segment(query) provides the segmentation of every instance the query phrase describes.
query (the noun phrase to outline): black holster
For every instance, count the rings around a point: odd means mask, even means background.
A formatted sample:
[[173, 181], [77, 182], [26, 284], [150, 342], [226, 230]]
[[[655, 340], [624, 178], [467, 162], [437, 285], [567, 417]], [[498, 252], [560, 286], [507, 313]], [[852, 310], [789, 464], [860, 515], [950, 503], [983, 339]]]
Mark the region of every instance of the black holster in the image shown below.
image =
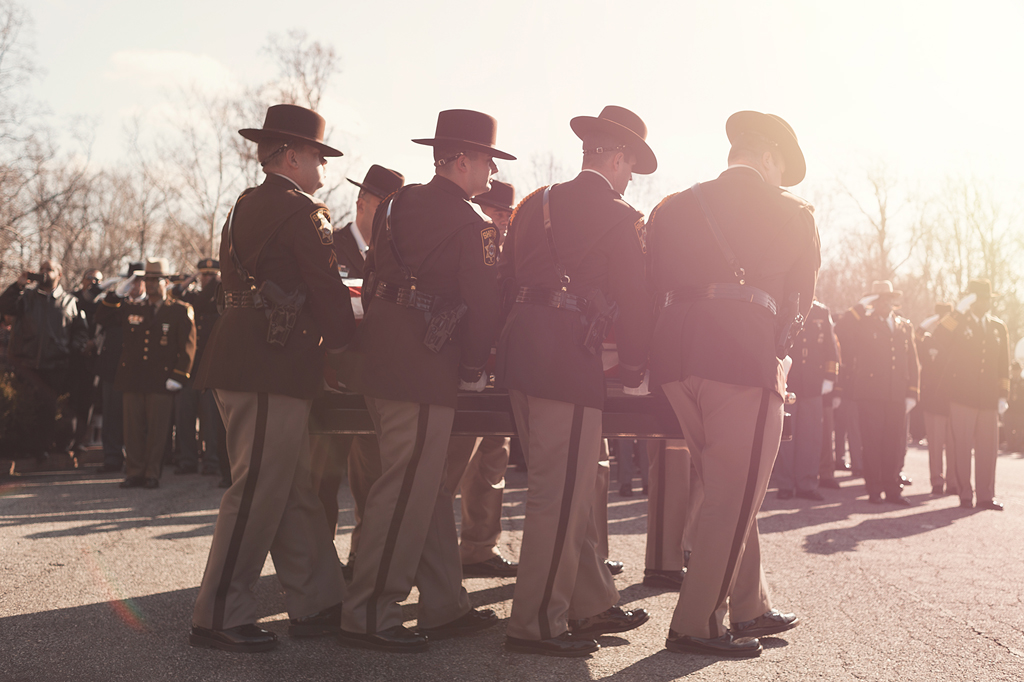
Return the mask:
[[610, 328], [618, 316], [618, 306], [614, 301], [609, 303], [602, 291], [595, 289], [588, 293], [586, 297], [588, 304], [584, 317], [585, 329], [580, 345], [591, 354], [599, 356], [602, 350], [604, 340], [607, 336]]
[[776, 317], [776, 330], [777, 334], [776, 349], [776, 354], [779, 359], [785, 358], [788, 354], [802, 328], [803, 318], [799, 311], [800, 293], [792, 293], [784, 304]]
[[259, 299], [258, 306], [263, 307], [268, 319], [267, 341], [272, 345], [284, 347], [297, 321], [297, 317], [303, 306], [306, 296], [305, 286], [301, 286], [295, 291], [291, 293], [285, 293], [274, 281], [266, 280], [260, 286], [257, 292]]
[[459, 322], [468, 310], [466, 303], [460, 302], [452, 306], [430, 313], [427, 330], [423, 342], [426, 347], [435, 353], [439, 352], [453, 335]]

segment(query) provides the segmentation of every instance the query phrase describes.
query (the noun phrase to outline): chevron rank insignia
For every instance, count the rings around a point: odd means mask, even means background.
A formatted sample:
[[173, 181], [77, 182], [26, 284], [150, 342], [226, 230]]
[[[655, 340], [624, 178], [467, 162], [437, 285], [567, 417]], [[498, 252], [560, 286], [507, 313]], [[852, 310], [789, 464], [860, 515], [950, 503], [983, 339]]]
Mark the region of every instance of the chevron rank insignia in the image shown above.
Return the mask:
[[314, 211], [309, 217], [318, 233], [321, 242], [325, 245], [333, 245], [333, 229], [330, 220], [329, 210], [325, 207], [321, 207]]
[[495, 266], [497, 259], [498, 245], [498, 235], [495, 227], [489, 226], [482, 230], [480, 234], [481, 235], [484, 263], [488, 266]]

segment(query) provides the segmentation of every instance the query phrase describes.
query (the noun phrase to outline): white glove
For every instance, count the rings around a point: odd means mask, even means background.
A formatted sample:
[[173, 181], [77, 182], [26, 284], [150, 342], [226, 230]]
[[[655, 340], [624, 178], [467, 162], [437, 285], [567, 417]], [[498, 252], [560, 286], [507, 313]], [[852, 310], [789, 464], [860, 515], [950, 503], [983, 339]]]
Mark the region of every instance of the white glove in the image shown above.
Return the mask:
[[476, 382], [467, 382], [460, 379], [459, 390], [478, 392], [482, 392], [488, 383], [489, 375], [484, 371]]
[[785, 376], [788, 380], [788, 374], [793, 363], [793, 359], [787, 355], [782, 361], [782, 368]]
[[822, 396], [832, 392], [834, 388], [834, 381], [830, 379], [824, 379], [822, 385]]
[[963, 314], [966, 314], [977, 299], [977, 294], [971, 293], [966, 296], [959, 301], [956, 307], [957, 311]]
[[917, 400], [915, 398], [907, 397], [905, 400], [905, 413], [909, 414], [917, 404]]
[[920, 328], [927, 332], [933, 332], [941, 318], [941, 315], [935, 314], [924, 319], [919, 325]]
[[649, 384], [650, 374], [649, 370], [646, 370], [640, 386], [633, 388], [623, 386], [623, 391], [626, 395], [637, 396], [645, 396], [650, 395]]
[[173, 379], [169, 378], [166, 381], [165, 386], [168, 391], [174, 392], [178, 391], [182, 389], [183, 385]]
[[835, 397], [833, 398], [832, 399], [832, 406], [833, 410], [834, 410], [839, 408], [841, 404], [841, 398], [839, 397]]
[[866, 308], [879, 299], [880, 296], [877, 294], [871, 294], [864, 297], [858, 301], [858, 304]]
[[115, 294], [120, 298], [125, 298], [131, 289], [133, 284], [137, 277], [136, 275], [132, 275], [132, 276], [119, 283], [115, 289]]
[[998, 405], [998, 414], [1001, 416], [1007, 411], [1009, 406], [1007, 398], [999, 398]]

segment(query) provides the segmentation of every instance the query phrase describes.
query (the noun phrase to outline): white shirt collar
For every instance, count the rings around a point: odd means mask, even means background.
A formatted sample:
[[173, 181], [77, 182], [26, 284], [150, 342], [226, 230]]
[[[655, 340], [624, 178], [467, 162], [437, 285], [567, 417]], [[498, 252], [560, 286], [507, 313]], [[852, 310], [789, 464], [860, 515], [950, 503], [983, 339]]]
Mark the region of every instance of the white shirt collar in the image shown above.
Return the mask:
[[746, 164], [739, 163], [729, 164], [728, 169], [736, 168], [738, 167], [747, 168], [753, 171], [758, 174], [761, 179], [766, 182], [764, 176], [755, 168]]
[[348, 226], [355, 240], [360, 252], [362, 253], [365, 259], [365, 254], [368, 249], [368, 245], [367, 245], [354, 221], [351, 221]]
[[610, 181], [603, 174], [598, 171], [594, 169], [586, 168], [587, 169], [582, 169], [581, 174], [584, 172], [590, 172], [599, 175], [608, 185], [610, 189], [618, 194], [618, 193], [615, 189]]
[[272, 172], [267, 174], [277, 175], [279, 177], [283, 178], [287, 180], [291, 183], [300, 191], [305, 192], [295, 181], [288, 177], [284, 175], [277, 173]]

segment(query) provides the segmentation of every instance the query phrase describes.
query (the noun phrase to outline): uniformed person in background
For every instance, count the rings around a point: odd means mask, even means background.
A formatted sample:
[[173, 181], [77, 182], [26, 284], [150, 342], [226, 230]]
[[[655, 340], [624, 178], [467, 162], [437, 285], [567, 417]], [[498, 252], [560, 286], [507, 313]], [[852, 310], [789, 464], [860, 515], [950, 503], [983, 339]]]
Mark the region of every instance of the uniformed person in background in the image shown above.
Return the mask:
[[[496, 120], [486, 114], [465, 110], [450, 110], [439, 113], [435, 137], [413, 141], [433, 147], [435, 177], [425, 185], [406, 186], [381, 205], [374, 220], [371, 255], [372, 283], [364, 284], [364, 299], [369, 303], [340, 378], [348, 387], [364, 395], [380, 444], [382, 475], [369, 490], [350, 593], [343, 610], [341, 643], [389, 651], [422, 651], [429, 638], [469, 634], [498, 623], [492, 609], [472, 610], [462, 579], [451, 492], [444, 484], [447, 450], [459, 389], [481, 391], [489, 379], [484, 371], [498, 324], [497, 231], [473, 210], [468, 200], [490, 189], [490, 177], [498, 171], [493, 158], [512, 160], [513, 156], [495, 148]], [[415, 583], [420, 592], [417, 633], [403, 627], [402, 603]]]
[[[180, 448], [180, 454], [175, 474], [190, 474], [199, 471], [198, 461], [201, 443], [203, 453], [202, 474], [207, 475], [224, 474], [230, 477], [229, 469], [226, 462], [222, 468], [218, 450], [224, 449], [223, 436], [224, 427], [220, 418], [212, 391], [200, 391], [195, 389], [191, 379], [185, 382], [175, 398], [175, 424], [176, 438]], [[193, 308], [196, 330], [196, 348], [194, 366], [198, 367], [214, 325], [220, 315], [217, 306], [216, 295], [220, 281], [220, 262], [211, 258], [205, 258], [198, 261], [196, 273], [174, 286], [171, 293], [177, 299], [189, 304]], [[200, 423], [198, 439], [196, 429], [197, 416]], [[190, 287], [194, 282], [198, 282], [198, 288]]]
[[919, 369], [913, 323], [894, 312], [894, 306], [903, 292], [894, 289], [891, 281], [873, 281], [871, 291], [843, 316], [835, 326], [842, 348], [843, 400], [855, 400], [862, 442], [864, 476], [870, 503], [881, 503], [883, 493], [887, 502], [903, 506], [911, 504], [902, 495], [901, 467], [906, 448], [907, 430], [907, 415], [916, 404], [919, 396]]
[[792, 128], [778, 116], [745, 110], [729, 117], [725, 128], [730, 141], [729, 166], [718, 178], [666, 198], [652, 214], [648, 226], [652, 263], [652, 284], [661, 307], [651, 351], [651, 381], [662, 387], [686, 435], [698, 482], [699, 506], [692, 505], [692, 552], [666, 644], [670, 651], [741, 657], [760, 655], [759, 637], [779, 633], [797, 625], [796, 616], [773, 609], [761, 566], [757, 518], [781, 438], [783, 415], [785, 336], [797, 312], [806, 314], [811, 305], [821, 253], [811, 205], [780, 188], [798, 184], [805, 176], [805, 161]]
[[147, 300], [137, 303], [123, 300], [130, 290], [134, 277], [119, 284], [113, 295], [107, 294], [97, 312], [97, 322], [103, 326], [118, 317], [123, 334], [123, 345], [114, 387], [122, 393], [124, 441], [126, 456], [126, 478], [121, 484], [122, 488], [142, 487], [158, 488], [163, 456], [174, 413], [175, 395], [191, 377], [196, 341], [193, 309], [189, 305], [167, 297], [167, 279], [170, 274], [167, 259], [148, 259], [144, 272]]
[[824, 417], [823, 396], [832, 393], [838, 373], [838, 349], [830, 313], [827, 307], [814, 300], [800, 333], [796, 337], [790, 356], [794, 360], [787, 377], [787, 390], [796, 395], [796, 401], [790, 408], [793, 421], [793, 439], [781, 444], [774, 472], [778, 485], [778, 499], [790, 499], [794, 496], [821, 502], [825, 499], [818, 489]]
[[920, 404], [923, 414], [929, 457], [929, 469], [932, 496], [958, 495], [954, 443], [949, 417], [949, 389], [945, 376], [948, 354], [941, 353], [934, 341], [934, 333], [940, 321], [954, 309], [950, 303], [937, 303], [934, 314], [920, 323], [919, 330], [924, 332], [920, 339], [919, 351], [920, 371]]
[[623, 385], [637, 391], [645, 376], [653, 310], [645, 279], [646, 245], [643, 216], [620, 198], [634, 173], [654, 173], [658, 162], [646, 140], [647, 127], [635, 113], [621, 107], [607, 106], [599, 116], [574, 117], [569, 124], [583, 142], [583, 171], [573, 180], [534, 192], [520, 204], [511, 222], [502, 261], [502, 276], [515, 279], [516, 298], [498, 344], [497, 383], [507, 387], [528, 467], [528, 492], [518, 574], [505, 646], [510, 651], [558, 656], [585, 656], [599, 648], [596, 636], [635, 629], [650, 617], [645, 610], [625, 611], [616, 605], [620, 597], [600, 552], [596, 497], [607, 494], [607, 479], [597, 475], [602, 445], [602, 413], [606, 389], [600, 348], [613, 319]]
[[337, 633], [344, 586], [337, 552], [323, 522], [323, 509], [311, 485], [308, 421], [312, 400], [322, 389], [325, 356], [333, 363], [355, 333], [349, 290], [341, 279], [332, 246], [333, 232], [327, 207], [310, 195], [322, 186], [327, 157], [341, 156], [341, 152], [323, 143], [325, 120], [314, 111], [290, 104], [269, 107], [262, 129], [239, 130], [242, 136], [257, 143], [257, 157], [267, 175], [264, 183], [243, 193], [230, 213], [220, 240], [225, 311], [215, 326], [196, 377], [197, 389], [213, 389], [227, 431], [232, 483], [222, 499], [207, 563], [193, 615], [191, 645], [241, 652], [265, 651], [276, 644], [276, 635], [255, 625], [257, 608], [254, 589], [269, 551], [285, 594], [291, 636], [313, 636]]
[[687, 535], [688, 524], [693, 518], [691, 510], [700, 505], [694, 494], [701, 491], [693, 485], [696, 481], [692, 473], [690, 452], [685, 439], [647, 440], [649, 467], [649, 488], [644, 578], [643, 585], [663, 589], [680, 590], [685, 576], [685, 568], [691, 548], [692, 527]]
[[[943, 318], [934, 332], [934, 340], [940, 356], [947, 355], [944, 380], [949, 392], [949, 414], [956, 460], [956, 476], [961, 508], [976, 508], [1003, 511], [1003, 503], [995, 499], [995, 471], [999, 446], [998, 417], [1007, 411], [1010, 386], [1009, 368], [1010, 364], [1008, 331], [1004, 322], [991, 314], [992, 290], [991, 282], [986, 279], [974, 279], [969, 282], [964, 297], [957, 303], [956, 310]], [[971, 484], [972, 454], [974, 464], [975, 486]]]
[[[366, 499], [371, 485], [380, 475], [380, 455], [375, 435], [360, 434], [352, 436], [312, 435], [311, 440], [314, 484], [324, 508], [325, 516], [331, 537], [335, 537], [338, 521], [338, 492], [343, 476], [343, 466], [347, 463], [348, 482], [353, 497], [355, 524], [351, 535], [350, 550], [347, 564], [343, 569], [347, 580], [351, 578]], [[346, 179], [358, 188], [355, 220], [333, 231], [333, 248], [345, 278], [363, 279], [365, 262], [371, 239], [373, 218], [381, 201], [404, 184], [404, 176], [400, 173], [375, 164], [369, 168], [362, 182]]]
[[[464, 577], [515, 577], [518, 565], [502, 556], [497, 546], [501, 533], [501, 518], [506, 471], [509, 462], [510, 439], [498, 436], [470, 437], [451, 437], [448, 453], [447, 486], [453, 493], [461, 492], [460, 558]], [[499, 237], [499, 253], [502, 248], [514, 206], [515, 190], [513, 185], [492, 179], [490, 190], [471, 199], [497, 229]]]

